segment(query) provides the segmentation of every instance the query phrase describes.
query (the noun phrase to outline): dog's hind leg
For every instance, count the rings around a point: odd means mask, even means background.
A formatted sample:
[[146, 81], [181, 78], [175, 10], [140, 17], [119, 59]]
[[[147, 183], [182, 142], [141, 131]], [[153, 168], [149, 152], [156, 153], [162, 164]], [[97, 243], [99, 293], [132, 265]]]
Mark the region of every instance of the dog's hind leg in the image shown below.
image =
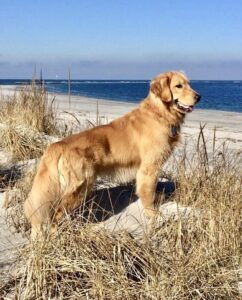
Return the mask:
[[62, 218], [65, 213], [69, 213], [73, 210], [81, 205], [90, 192], [96, 177], [95, 167], [94, 166], [93, 161], [86, 158], [84, 151], [80, 150], [72, 149], [72, 150], [64, 154], [62, 158], [60, 159], [58, 164], [58, 168], [60, 187], [61, 192], [62, 196], [59, 200], [55, 207], [55, 211], [52, 219], [52, 223], [54, 228]]
[[69, 213], [77, 208], [83, 203], [90, 192], [93, 186], [94, 181], [94, 177], [91, 182], [89, 179], [89, 182], [86, 181], [81, 184], [79, 184], [74, 191], [67, 193], [60, 201], [53, 216], [52, 221], [51, 228], [52, 226], [52, 232], [57, 226], [57, 225], [67, 212], [68, 213]]
[[[25, 215], [31, 224], [32, 227], [31, 232], [31, 237], [33, 238], [37, 235], [42, 234], [46, 226], [51, 223], [51, 219], [53, 215], [55, 208], [55, 199], [59, 198], [59, 190], [54, 181], [53, 181], [48, 178], [45, 180], [43, 180], [43, 173], [41, 179], [39, 178], [39, 174], [37, 174], [30, 193], [24, 204], [24, 211]], [[46, 172], [46, 177], [50, 175], [47, 170]]]

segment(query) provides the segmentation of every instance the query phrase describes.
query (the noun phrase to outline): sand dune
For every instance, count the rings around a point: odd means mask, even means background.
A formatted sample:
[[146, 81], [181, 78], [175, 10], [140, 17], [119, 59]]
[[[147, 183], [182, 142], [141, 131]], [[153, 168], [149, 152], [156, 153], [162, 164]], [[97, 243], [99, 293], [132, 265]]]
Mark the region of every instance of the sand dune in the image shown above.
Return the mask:
[[[205, 139], [210, 140], [214, 138], [214, 130], [216, 127], [216, 146], [220, 147], [226, 142], [228, 149], [237, 153], [241, 153], [242, 149], [242, 113], [208, 110], [196, 110], [188, 115], [185, 121], [182, 131], [182, 144], [187, 143], [191, 145], [196, 144], [198, 134], [200, 130], [200, 126], [205, 126], [204, 131]], [[73, 117], [84, 123], [86, 119], [92, 120], [94, 123], [97, 118], [97, 110], [100, 121], [104, 123], [108, 122], [126, 113], [136, 107], [137, 104], [112, 101], [100, 99], [96, 99], [77, 96], [71, 96], [70, 103], [68, 95], [56, 94], [49, 93], [48, 97], [50, 101], [55, 98], [55, 104], [58, 109], [58, 117], [60, 120], [68, 119], [73, 121]], [[6, 211], [2, 208], [3, 202], [3, 193], [0, 194], [0, 270], [9, 267], [14, 260], [16, 248], [27, 241], [19, 235], [13, 235], [5, 222], [4, 215]], [[136, 203], [131, 204], [124, 210], [121, 209], [118, 214], [102, 225], [112, 231], [122, 227], [137, 228], [137, 221], [135, 224], [132, 220], [139, 220], [146, 228], [147, 222], [141, 210], [140, 212], [140, 203], [136, 201]], [[6, 101], [15, 93], [17, 87], [11, 86], [1, 86], [0, 93]], [[0, 164], [6, 164], [6, 157], [0, 154]], [[212, 151], [213, 144], [209, 141], [208, 145], [209, 151]], [[174, 202], [171, 206], [171, 215], [174, 214]], [[164, 208], [169, 216], [169, 206], [166, 205]], [[138, 229], [139, 239], [142, 230]], [[181, 206], [181, 210], [186, 209]], [[124, 221], [125, 217], [129, 221]], [[179, 153], [179, 147], [176, 151]]]

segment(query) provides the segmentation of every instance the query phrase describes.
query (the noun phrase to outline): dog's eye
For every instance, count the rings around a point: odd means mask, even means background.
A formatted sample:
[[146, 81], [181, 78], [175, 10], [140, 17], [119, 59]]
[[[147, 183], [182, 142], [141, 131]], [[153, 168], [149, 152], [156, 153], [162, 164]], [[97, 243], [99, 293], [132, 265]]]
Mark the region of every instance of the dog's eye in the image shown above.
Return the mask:
[[182, 88], [182, 84], [179, 84], [174, 87], [178, 88]]

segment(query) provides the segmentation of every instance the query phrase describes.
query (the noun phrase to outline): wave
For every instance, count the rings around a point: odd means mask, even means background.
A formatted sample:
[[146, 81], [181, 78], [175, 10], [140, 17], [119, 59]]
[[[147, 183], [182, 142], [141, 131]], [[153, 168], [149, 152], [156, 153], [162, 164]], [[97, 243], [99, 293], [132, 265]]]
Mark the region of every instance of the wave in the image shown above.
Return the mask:
[[29, 84], [30, 82], [30, 80], [25, 80], [27, 81], [17, 81], [13, 83], [15, 84]]
[[58, 85], [63, 83], [65, 82], [59, 81], [55, 81], [45, 80], [45, 82], [44, 80], [45, 84], [54, 84]]
[[[130, 80], [128, 81], [124, 80], [116, 81], [106, 81], [88, 80], [81, 80], [79, 81], [71, 80], [71, 84], [81, 84], [79, 85], [86, 84], [140, 84], [149, 83], [149, 81], [134, 81]], [[68, 84], [68, 81], [46, 81], [47, 84]]]
[[124, 80], [116, 81], [96, 81], [92, 80], [94, 81], [71, 81], [71, 84], [133, 84], [137, 83], [139, 84], [148, 83], [148, 81], [122, 81]]

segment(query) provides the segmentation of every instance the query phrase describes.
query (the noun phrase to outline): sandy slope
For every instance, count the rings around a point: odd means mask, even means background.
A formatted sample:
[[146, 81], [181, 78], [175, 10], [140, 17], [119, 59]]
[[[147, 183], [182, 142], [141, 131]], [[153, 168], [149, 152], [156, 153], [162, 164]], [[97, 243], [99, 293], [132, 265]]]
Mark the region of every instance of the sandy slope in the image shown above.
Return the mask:
[[6, 219], [5, 213], [5, 209], [2, 208], [3, 204], [4, 197], [3, 193], [0, 193], [0, 280], [1, 278], [1, 269], [5, 269], [9, 267], [12, 263], [13, 262], [16, 255], [16, 251], [17, 247], [24, 244], [26, 239], [22, 238], [20, 234], [13, 234], [10, 229], [7, 225], [5, 221]]

